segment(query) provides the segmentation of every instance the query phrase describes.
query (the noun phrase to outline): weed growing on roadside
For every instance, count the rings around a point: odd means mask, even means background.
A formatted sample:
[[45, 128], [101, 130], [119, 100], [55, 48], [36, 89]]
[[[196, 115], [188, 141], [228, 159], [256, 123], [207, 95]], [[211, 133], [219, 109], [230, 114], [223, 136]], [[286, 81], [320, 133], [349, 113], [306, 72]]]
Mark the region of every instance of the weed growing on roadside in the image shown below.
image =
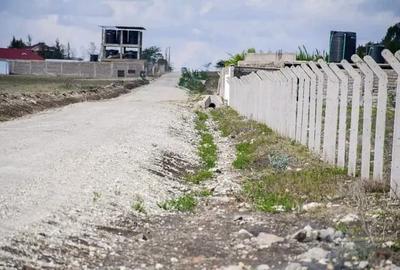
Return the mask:
[[146, 214], [146, 210], [145, 209], [143, 200], [139, 199], [140, 200], [134, 200], [131, 205], [131, 208], [136, 211], [140, 213]]
[[95, 192], [97, 191], [93, 192], [93, 202], [97, 202], [101, 197], [101, 193], [99, 192]]
[[209, 197], [213, 195], [213, 191], [208, 189], [204, 189], [202, 190], [201, 190], [195, 193], [196, 196], [203, 197]]
[[275, 153], [277, 154], [272, 154], [268, 155], [270, 162], [270, 163], [273, 168], [274, 169], [278, 171], [282, 171], [286, 170], [290, 162], [290, 157], [284, 154], [283, 154]]
[[196, 171], [195, 173], [189, 174], [186, 176], [186, 181], [196, 184], [200, 184], [199, 183], [208, 179], [212, 178], [213, 174], [211, 171], [207, 170], [199, 169], [201, 170]]
[[306, 201], [322, 201], [327, 199], [327, 197], [332, 197], [336, 195], [338, 182], [347, 175], [344, 170], [330, 167], [324, 168], [312, 169], [296, 172], [286, 172], [264, 175], [259, 180], [248, 180], [244, 185], [244, 192], [247, 198], [255, 204], [256, 208], [262, 211], [273, 212], [273, 205], [283, 205], [285, 210], [289, 210]]
[[211, 112], [212, 117], [217, 123], [222, 133], [226, 136], [230, 136], [236, 140], [236, 158], [233, 163], [234, 168], [242, 170], [242, 174], [250, 175], [244, 185], [244, 198], [253, 203], [257, 210], [271, 212], [289, 211], [304, 202], [311, 201], [322, 201], [337, 195], [339, 182], [347, 178], [344, 170], [335, 168], [325, 164], [315, 157], [303, 146], [280, 136], [264, 125], [251, 120], [247, 120], [240, 116], [233, 110], [229, 108], [219, 108]]
[[159, 207], [165, 210], [171, 211], [188, 212], [193, 212], [194, 209], [197, 205], [197, 201], [192, 194], [186, 194], [184, 195], [174, 199], [168, 200], [164, 202], [158, 204]]
[[198, 184], [203, 181], [213, 177], [213, 173], [209, 170], [216, 166], [217, 158], [217, 147], [214, 142], [213, 137], [208, 128], [206, 122], [208, 119], [208, 115], [203, 112], [197, 111], [196, 113], [195, 128], [200, 136], [200, 140], [198, 148], [198, 153], [202, 163], [200, 168], [195, 172], [187, 175], [186, 178], [187, 181], [193, 183]]

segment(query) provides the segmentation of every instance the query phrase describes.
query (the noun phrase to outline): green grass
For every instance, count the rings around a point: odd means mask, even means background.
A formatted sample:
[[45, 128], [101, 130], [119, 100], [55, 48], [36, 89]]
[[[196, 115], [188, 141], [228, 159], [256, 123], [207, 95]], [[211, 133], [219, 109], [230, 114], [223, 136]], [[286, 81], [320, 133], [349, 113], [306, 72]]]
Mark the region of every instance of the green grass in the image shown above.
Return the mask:
[[244, 185], [244, 194], [247, 199], [254, 203], [257, 209], [262, 211], [273, 212], [273, 207], [277, 205], [283, 205], [285, 210], [289, 210], [305, 202], [318, 201], [324, 201], [329, 198], [333, 198], [337, 193], [337, 189], [339, 182], [346, 178], [346, 172], [342, 169], [330, 167], [319, 167], [296, 172], [287, 172], [268, 174], [262, 175], [260, 179], [247, 180]]
[[253, 144], [248, 142], [244, 142], [236, 145], [236, 158], [233, 162], [233, 167], [237, 169], [244, 169], [248, 167], [250, 165], [251, 161], [251, 154], [253, 154], [255, 150], [255, 148]]
[[195, 207], [197, 206], [197, 201], [193, 195], [191, 194], [186, 194], [184, 195], [174, 199], [168, 200], [164, 202], [158, 204], [159, 207], [165, 210], [171, 211], [188, 212], [193, 212]]
[[198, 133], [200, 137], [200, 141], [197, 150], [198, 150], [198, 154], [201, 160], [201, 164], [199, 168], [193, 173], [187, 175], [186, 178], [187, 181], [192, 183], [197, 184], [208, 179], [212, 178], [213, 174], [211, 169], [214, 168], [217, 162], [217, 147], [214, 142], [213, 137], [208, 128], [206, 122], [208, 119], [208, 115], [205, 113], [197, 111], [196, 113], [195, 128]]
[[196, 184], [198, 184], [208, 179], [212, 178], [213, 174], [212, 171], [204, 169], [200, 169], [195, 172], [186, 176], [186, 181]]
[[280, 210], [289, 211], [303, 203], [311, 201], [323, 201], [338, 195], [338, 184], [348, 179], [344, 170], [335, 168], [324, 163], [317, 157], [311, 154], [306, 147], [280, 136], [264, 125], [241, 117], [233, 110], [229, 108], [218, 108], [212, 112], [212, 116], [225, 136], [230, 136], [236, 140], [236, 158], [233, 163], [233, 167], [240, 170], [245, 179], [243, 191], [243, 198], [252, 203], [257, 210], [269, 212], [276, 212]]
[[198, 148], [198, 152], [201, 159], [203, 163], [203, 165], [206, 169], [210, 169], [214, 167], [215, 167], [217, 160], [217, 147], [214, 142], [213, 140], [213, 136], [209, 133], [204, 131], [201, 135], [201, 139], [200, 144]]
[[204, 189], [196, 193], [197, 196], [202, 197], [209, 197], [213, 195], [213, 191], [208, 189]]

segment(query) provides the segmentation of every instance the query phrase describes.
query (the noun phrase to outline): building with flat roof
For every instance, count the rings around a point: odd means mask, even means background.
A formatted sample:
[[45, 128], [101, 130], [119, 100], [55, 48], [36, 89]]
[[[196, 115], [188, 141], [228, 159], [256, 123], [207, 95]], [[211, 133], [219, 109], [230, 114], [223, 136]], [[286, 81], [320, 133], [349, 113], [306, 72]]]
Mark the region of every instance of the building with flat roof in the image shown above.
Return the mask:
[[100, 26], [102, 30], [102, 42], [101, 46], [100, 57], [101, 61], [114, 60], [121, 60], [140, 59], [140, 57], [142, 50], [143, 33], [146, 29], [143, 27], [119, 26]]

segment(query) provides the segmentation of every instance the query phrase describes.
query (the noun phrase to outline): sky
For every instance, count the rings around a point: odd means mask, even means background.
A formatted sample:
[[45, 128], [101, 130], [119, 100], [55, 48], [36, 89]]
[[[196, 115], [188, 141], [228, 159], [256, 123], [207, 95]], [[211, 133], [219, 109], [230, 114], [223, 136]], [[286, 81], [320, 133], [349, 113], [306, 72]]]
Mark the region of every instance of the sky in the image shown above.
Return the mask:
[[70, 43], [75, 56], [87, 56], [90, 42], [94, 42], [99, 49], [101, 40], [101, 33], [99, 25], [117, 25], [142, 26], [146, 28], [143, 40], [145, 47], [155, 45], [162, 48], [171, 47], [171, 61], [174, 67], [178, 68], [183, 66], [198, 69], [210, 62], [214, 63], [220, 59], [227, 58], [231, 54], [243, 51], [248, 48], [255, 48], [264, 52], [282, 50], [286, 52], [296, 52], [299, 45], [304, 45], [309, 49], [327, 50], [329, 45], [329, 32], [332, 30], [357, 31], [357, 44], [363, 44], [369, 41], [381, 41], [388, 27], [400, 21], [400, 0], [0, 0], [0, 47], [7, 47], [13, 36], [27, 40], [28, 33], [33, 37], [32, 43], [43, 41], [52, 45], [57, 37], [63, 44]]

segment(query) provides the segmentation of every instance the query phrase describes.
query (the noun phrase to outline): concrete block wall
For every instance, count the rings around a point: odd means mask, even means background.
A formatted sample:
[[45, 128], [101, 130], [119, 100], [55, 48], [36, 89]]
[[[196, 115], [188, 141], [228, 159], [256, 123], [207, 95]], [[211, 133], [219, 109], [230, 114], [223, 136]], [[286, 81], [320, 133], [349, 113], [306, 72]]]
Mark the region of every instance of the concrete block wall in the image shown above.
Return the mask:
[[39, 75], [43, 75], [46, 74], [45, 68], [46, 70], [46, 66], [44, 61], [31, 61], [31, 74]]
[[105, 63], [100, 62], [98, 63], [94, 66], [96, 69], [96, 78], [108, 78], [112, 76], [112, 65], [108, 64], [110, 63]]
[[62, 68], [62, 63], [58, 62], [52, 62], [46, 61], [46, 73], [48, 74], [57, 75], [61, 75], [63, 71]]
[[121, 75], [126, 78], [133, 77], [139, 77], [141, 72], [145, 70], [145, 60], [134, 60], [127, 62], [80, 62], [58, 61], [25, 61], [15, 60], [10, 62], [10, 70], [11, 74], [32, 75], [47, 75], [68, 76], [72, 76], [90, 78], [118, 78], [118, 72], [119, 70]]
[[20, 74], [31, 74], [31, 68], [30, 61], [15, 61], [17, 62], [12, 61], [11, 69], [11, 73]]

